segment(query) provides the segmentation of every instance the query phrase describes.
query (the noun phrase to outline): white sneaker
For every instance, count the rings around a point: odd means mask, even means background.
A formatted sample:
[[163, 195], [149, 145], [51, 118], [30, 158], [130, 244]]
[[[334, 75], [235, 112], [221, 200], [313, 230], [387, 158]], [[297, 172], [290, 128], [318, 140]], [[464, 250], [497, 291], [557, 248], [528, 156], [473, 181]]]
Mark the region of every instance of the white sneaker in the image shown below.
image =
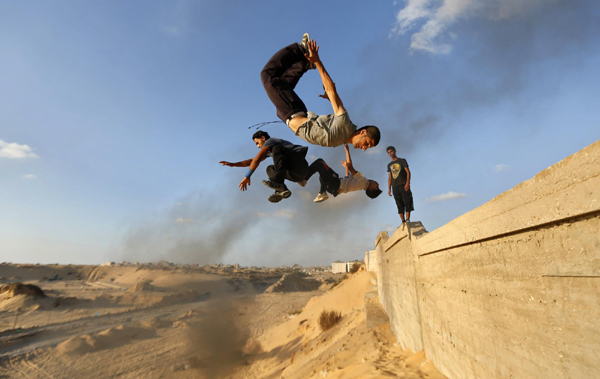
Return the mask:
[[317, 197], [314, 200], [315, 203], [318, 203], [326, 200], [330, 197], [326, 194], [328, 193], [319, 193]]

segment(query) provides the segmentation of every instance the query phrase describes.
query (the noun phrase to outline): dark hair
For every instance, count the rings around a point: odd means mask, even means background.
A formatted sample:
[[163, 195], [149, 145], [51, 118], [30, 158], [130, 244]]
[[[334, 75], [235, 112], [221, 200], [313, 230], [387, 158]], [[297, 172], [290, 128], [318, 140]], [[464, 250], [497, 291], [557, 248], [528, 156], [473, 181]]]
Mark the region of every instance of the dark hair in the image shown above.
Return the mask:
[[374, 199], [378, 197], [382, 192], [382, 190], [378, 188], [376, 189], [366, 189], [366, 194], [369, 198]]
[[395, 147], [391, 146], [390, 146], [386, 148], [386, 152], [392, 150], [393, 152], [397, 152], [396, 151]]
[[367, 137], [371, 138], [374, 142], [374, 146], [377, 146], [380, 140], [380, 132], [377, 126], [369, 125], [357, 129], [357, 133], [363, 130], [367, 130]]
[[263, 137], [265, 137], [265, 140], [268, 140], [270, 137], [268, 133], [264, 131], [258, 131], [254, 133], [252, 137], [253, 140], [257, 138], [259, 139]]

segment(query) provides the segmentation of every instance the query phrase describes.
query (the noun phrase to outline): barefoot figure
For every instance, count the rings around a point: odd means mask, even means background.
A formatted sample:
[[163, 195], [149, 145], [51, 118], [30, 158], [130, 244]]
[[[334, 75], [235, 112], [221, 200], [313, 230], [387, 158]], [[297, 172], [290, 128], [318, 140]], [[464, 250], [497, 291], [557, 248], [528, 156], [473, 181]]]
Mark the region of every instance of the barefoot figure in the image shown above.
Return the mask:
[[[267, 62], [261, 73], [261, 80], [270, 99], [276, 107], [278, 117], [287, 124], [294, 133], [308, 143], [328, 147], [335, 147], [346, 143], [352, 144], [354, 148], [365, 150], [375, 146], [379, 143], [380, 137], [379, 129], [375, 126], [367, 126], [360, 128], [353, 124], [338, 94], [334, 83], [323, 65], [318, 53], [319, 47], [314, 40], [310, 40], [308, 33], [305, 33], [300, 44], [294, 43], [280, 50]], [[321, 115], [308, 111], [304, 103], [294, 91], [299, 80], [306, 71], [314, 68], [318, 70], [326, 94], [319, 96], [330, 100], [333, 110], [333, 114]]]
[[310, 165], [306, 179], [308, 181], [315, 172], [319, 172], [320, 188], [318, 196], [314, 200], [315, 203], [326, 201], [329, 197], [327, 191], [335, 197], [340, 194], [361, 190], [365, 190], [367, 196], [373, 199], [377, 198], [382, 192], [379, 188], [378, 182], [366, 179], [363, 175], [354, 168], [351, 159], [347, 144], [344, 144], [346, 155], [346, 160], [340, 162], [344, 166], [346, 171], [346, 176], [340, 179], [337, 173], [331, 169], [323, 159], [319, 158]]

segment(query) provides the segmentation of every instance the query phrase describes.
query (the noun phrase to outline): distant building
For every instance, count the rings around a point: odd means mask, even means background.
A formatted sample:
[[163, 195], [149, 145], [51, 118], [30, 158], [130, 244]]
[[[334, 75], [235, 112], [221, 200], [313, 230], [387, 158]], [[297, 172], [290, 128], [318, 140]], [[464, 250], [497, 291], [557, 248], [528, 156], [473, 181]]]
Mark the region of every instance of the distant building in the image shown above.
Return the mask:
[[337, 261], [332, 263], [332, 273], [345, 273], [350, 272], [350, 271], [354, 264], [359, 263], [357, 264], [362, 264], [362, 262], [360, 261], [353, 261], [345, 262]]
[[348, 272], [348, 267], [346, 262], [337, 261], [332, 263], [332, 273], [344, 273]]

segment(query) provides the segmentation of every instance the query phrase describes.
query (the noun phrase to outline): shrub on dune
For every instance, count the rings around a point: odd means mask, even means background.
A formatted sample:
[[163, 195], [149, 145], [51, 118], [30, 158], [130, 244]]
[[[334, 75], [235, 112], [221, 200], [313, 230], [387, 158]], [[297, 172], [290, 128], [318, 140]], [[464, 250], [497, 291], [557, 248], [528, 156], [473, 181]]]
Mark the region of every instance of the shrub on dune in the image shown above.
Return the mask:
[[341, 320], [342, 316], [341, 312], [331, 311], [324, 310], [321, 314], [319, 318], [318, 322], [323, 332], [329, 330]]

